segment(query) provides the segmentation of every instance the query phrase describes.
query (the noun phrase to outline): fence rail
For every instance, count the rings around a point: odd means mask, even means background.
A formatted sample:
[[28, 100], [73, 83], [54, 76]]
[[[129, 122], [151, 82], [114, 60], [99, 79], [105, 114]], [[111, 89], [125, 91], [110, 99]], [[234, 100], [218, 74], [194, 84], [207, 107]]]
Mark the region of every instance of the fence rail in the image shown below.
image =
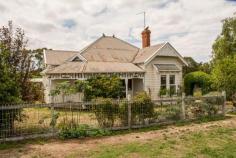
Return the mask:
[[224, 95], [203, 97], [187, 97], [183, 96], [178, 98], [164, 99], [142, 102], [121, 100], [117, 101], [106, 100], [100, 101], [67, 103], [35, 104], [8, 104], [0, 105], [0, 141], [16, 140], [28, 138], [45, 137], [56, 135], [63, 127], [74, 127], [82, 125], [87, 125], [90, 127], [114, 130], [123, 129], [138, 128], [150, 126], [182, 120], [189, 120], [196, 119], [200, 117], [209, 116], [224, 115], [225, 107], [225, 99]]

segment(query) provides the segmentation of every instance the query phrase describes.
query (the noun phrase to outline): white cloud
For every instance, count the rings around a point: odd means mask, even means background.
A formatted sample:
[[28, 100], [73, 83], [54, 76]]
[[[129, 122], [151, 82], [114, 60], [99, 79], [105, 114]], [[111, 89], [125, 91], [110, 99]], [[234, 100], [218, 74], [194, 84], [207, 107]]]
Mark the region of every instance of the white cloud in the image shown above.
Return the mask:
[[[136, 14], [145, 10], [147, 14], [146, 18], [152, 32], [152, 44], [160, 42], [168, 41], [184, 56], [191, 56], [199, 61], [205, 61], [209, 60], [211, 53], [211, 47], [218, 34], [220, 33], [222, 25], [220, 20], [232, 16], [236, 8], [235, 2], [220, 0], [209, 1], [203, 0], [194, 1], [184, 0], [151, 0], [147, 1], [143, 0], [116, 0], [112, 1], [108, 0], [80, 0], [76, 1], [72, 0], [9, 0], [0, 2], [0, 25], [6, 25], [8, 20], [13, 20], [14, 25], [22, 27], [25, 31], [29, 40], [29, 48], [45, 47], [54, 49], [79, 50], [96, 39], [104, 33], [110, 35], [114, 34], [120, 38], [128, 41], [138, 46], [141, 46], [140, 34], [143, 28], [143, 16]], [[72, 28], [63, 27], [68, 19], [74, 22]]]

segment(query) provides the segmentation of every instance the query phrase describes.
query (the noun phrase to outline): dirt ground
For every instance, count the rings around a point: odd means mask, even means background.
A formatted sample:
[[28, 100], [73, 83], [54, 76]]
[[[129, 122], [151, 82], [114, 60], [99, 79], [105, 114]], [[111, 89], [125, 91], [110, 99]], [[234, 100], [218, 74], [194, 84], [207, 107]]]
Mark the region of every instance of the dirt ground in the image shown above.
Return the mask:
[[176, 126], [172, 125], [164, 129], [145, 132], [133, 133], [112, 136], [99, 138], [77, 139], [69, 140], [65, 141], [59, 140], [51, 140], [41, 144], [27, 144], [22, 147], [10, 149], [0, 150], [0, 158], [12, 158], [16, 157], [29, 158], [35, 157], [36, 158], [42, 157], [59, 158], [63, 158], [75, 152], [84, 152], [96, 149], [97, 146], [106, 145], [115, 145], [122, 144], [130, 142], [138, 141], [143, 142], [162, 138], [172, 136], [170, 137], [180, 136], [183, 134], [192, 132], [197, 131], [204, 131], [209, 130], [213, 128], [220, 127], [231, 127], [236, 128], [236, 116], [232, 116], [231, 118], [223, 120], [204, 123], [198, 124], [193, 123], [193, 124], [182, 126]]

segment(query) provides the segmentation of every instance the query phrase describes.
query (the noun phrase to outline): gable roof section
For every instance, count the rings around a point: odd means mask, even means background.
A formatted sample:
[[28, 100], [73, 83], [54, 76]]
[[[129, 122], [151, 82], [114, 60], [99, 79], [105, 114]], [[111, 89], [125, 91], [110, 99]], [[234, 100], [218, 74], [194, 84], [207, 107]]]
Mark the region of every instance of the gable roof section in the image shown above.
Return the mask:
[[73, 56], [67, 60], [65, 61], [88, 61], [79, 53], [77, 53], [77, 54]]
[[183, 64], [188, 65], [186, 61], [184, 59], [176, 50], [169, 42], [165, 42], [167, 43], [163, 43], [141, 49], [140, 50], [138, 54], [133, 62], [134, 63], [142, 63], [146, 64], [150, 62], [151, 60], [157, 56], [174, 57], [175, 57], [179, 58], [182, 62]]
[[128, 62], [132, 62], [132, 61], [135, 57], [136, 56], [139, 49], [139, 48], [136, 47], [128, 43], [113, 36], [103, 36], [90, 45], [85, 48], [85, 49], [81, 51], [81, 55], [87, 59], [89, 61], [109, 62], [124, 62], [124, 63]]
[[131, 63], [127, 63], [111, 62], [102, 62], [90, 61], [88, 62], [65, 62], [65, 63], [46, 72], [47, 74], [51, 74], [70, 73], [101, 73], [118, 72], [144, 72], [144, 70], [143, 70], [137, 66]]
[[164, 43], [160, 43], [162, 44], [157, 44], [152, 46], [143, 48], [144, 49], [139, 49], [139, 51], [133, 62], [134, 63], [145, 63], [143, 62], [151, 56], [162, 47], [166, 44]]
[[67, 59], [71, 58], [79, 53], [76, 51], [70, 51], [54, 50], [45, 50], [44, 53], [44, 59], [45, 64], [52, 65], [59, 65], [66, 61]]

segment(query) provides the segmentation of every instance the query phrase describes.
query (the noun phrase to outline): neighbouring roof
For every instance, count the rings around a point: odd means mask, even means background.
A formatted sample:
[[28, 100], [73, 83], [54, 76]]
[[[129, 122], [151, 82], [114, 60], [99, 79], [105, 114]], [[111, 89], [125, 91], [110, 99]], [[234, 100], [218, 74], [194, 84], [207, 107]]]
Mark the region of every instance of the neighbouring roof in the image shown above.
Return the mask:
[[133, 62], [134, 63], [142, 63], [146, 60], [151, 56], [162, 47], [166, 44], [164, 43], [160, 43], [162, 44], [157, 44], [152, 46], [141, 49], [139, 49], [139, 51]]
[[47, 71], [46, 73], [49, 74], [69, 73], [98, 73], [115, 72], [143, 72], [145, 71], [132, 63], [128, 63], [112, 62], [102, 62], [90, 61], [88, 62], [66, 62], [63, 64], [53, 69]]
[[136, 47], [128, 43], [113, 36], [103, 36], [87, 47], [83, 50], [81, 51], [81, 55], [85, 57], [88, 61], [92, 61], [109, 62], [132, 62], [135, 56], [136, 56], [139, 49], [139, 48]]
[[52, 65], [59, 65], [66, 61], [68, 59], [76, 55], [77, 53], [78, 55], [78, 51], [70, 51], [54, 50], [45, 50], [44, 58], [45, 60], [45, 64]]
[[180, 71], [180, 69], [174, 64], [154, 64], [154, 67], [155, 65], [159, 72], [160, 71]]

